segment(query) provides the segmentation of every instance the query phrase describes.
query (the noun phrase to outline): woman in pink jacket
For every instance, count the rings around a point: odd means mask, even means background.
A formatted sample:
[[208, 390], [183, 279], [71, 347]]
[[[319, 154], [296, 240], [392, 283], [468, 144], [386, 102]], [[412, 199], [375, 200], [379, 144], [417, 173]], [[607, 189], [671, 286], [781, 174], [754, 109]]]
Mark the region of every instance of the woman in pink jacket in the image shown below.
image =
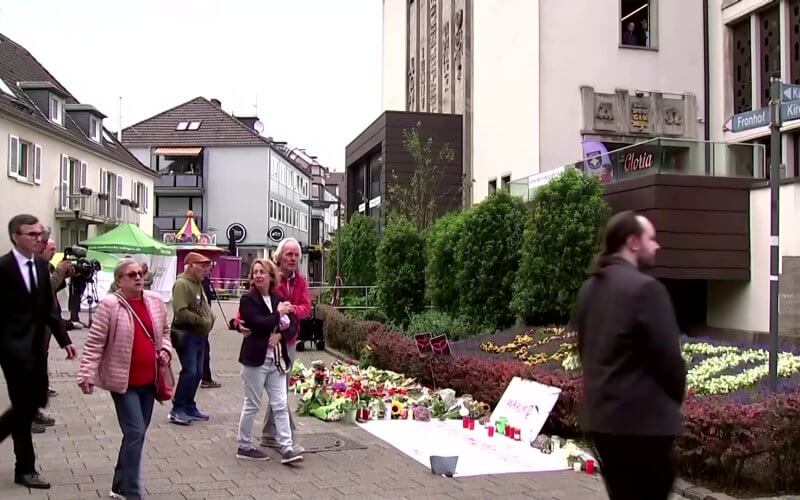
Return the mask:
[[92, 394], [95, 385], [111, 392], [123, 436], [117, 464], [115, 468], [110, 496], [114, 498], [140, 499], [140, 465], [146, 430], [150, 422], [156, 394], [157, 363], [168, 363], [171, 358], [170, 329], [165, 304], [157, 293], [143, 290], [143, 273], [140, 264], [130, 258], [119, 262], [114, 272], [114, 282], [117, 292], [104, 297], [98, 304], [93, 323], [84, 346], [77, 383], [85, 394]]

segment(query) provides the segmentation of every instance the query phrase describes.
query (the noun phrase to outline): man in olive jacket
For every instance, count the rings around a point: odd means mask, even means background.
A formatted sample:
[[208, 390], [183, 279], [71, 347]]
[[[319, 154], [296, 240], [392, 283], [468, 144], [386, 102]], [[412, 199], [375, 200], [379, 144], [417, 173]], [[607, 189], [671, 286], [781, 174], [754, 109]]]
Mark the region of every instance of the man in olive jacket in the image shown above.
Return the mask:
[[193, 421], [207, 421], [210, 417], [198, 409], [195, 398], [201, 379], [206, 338], [212, 328], [215, 319], [203, 289], [202, 281], [209, 271], [211, 262], [207, 257], [195, 252], [190, 252], [184, 259], [185, 272], [178, 276], [172, 291], [173, 310], [172, 341], [181, 361], [181, 369], [173, 401], [173, 408], [169, 415], [169, 421], [179, 425], [188, 425]]
[[641, 271], [654, 265], [658, 247], [655, 229], [648, 219], [630, 212], [622, 212], [611, 218], [606, 229], [604, 247], [593, 267], [590, 279], [582, 287], [572, 319], [572, 326], [578, 334], [578, 345], [583, 374], [584, 396], [581, 425], [594, 441], [603, 477], [611, 500], [641, 499], [667, 500], [677, 471], [673, 449], [675, 438], [682, 433], [681, 407], [686, 386], [686, 366], [681, 354], [679, 329], [668, 292], [662, 283]]

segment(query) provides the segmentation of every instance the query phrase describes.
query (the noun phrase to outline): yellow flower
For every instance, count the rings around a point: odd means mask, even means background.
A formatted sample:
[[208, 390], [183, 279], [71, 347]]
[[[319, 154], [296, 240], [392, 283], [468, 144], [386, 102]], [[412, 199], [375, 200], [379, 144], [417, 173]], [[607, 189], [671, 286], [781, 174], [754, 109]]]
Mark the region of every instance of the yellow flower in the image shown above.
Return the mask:
[[400, 402], [396, 400], [392, 400], [391, 411], [391, 416], [395, 417], [399, 417], [402, 413], [404, 408], [404, 405]]

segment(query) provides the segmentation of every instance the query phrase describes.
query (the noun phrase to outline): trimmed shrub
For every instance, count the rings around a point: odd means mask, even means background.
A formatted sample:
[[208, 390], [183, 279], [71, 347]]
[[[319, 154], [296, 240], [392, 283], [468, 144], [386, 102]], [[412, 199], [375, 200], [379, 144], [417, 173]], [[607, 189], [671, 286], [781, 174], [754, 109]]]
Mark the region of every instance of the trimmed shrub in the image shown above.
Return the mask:
[[326, 344], [332, 348], [342, 352], [357, 359], [361, 355], [368, 335], [374, 332], [381, 331], [386, 328], [384, 324], [374, 321], [368, 321], [350, 318], [341, 313], [331, 306], [325, 305], [316, 305], [316, 318], [323, 320], [323, 330]]
[[376, 280], [375, 263], [376, 250], [378, 245], [378, 237], [373, 219], [357, 212], [351, 218], [349, 222], [341, 227], [339, 236], [333, 238], [330, 252], [327, 261], [332, 265], [328, 265], [328, 279], [330, 283], [334, 283], [336, 271], [337, 253], [341, 250], [340, 270], [344, 284], [348, 286], [373, 286]]
[[525, 211], [524, 206], [520, 200], [512, 197], [504, 191], [499, 191], [466, 213], [455, 254], [459, 269], [455, 279], [459, 297], [459, 313], [474, 323], [503, 328], [513, 323], [515, 318], [510, 306], [521, 251]]
[[377, 249], [377, 280], [378, 300], [383, 311], [391, 323], [405, 327], [408, 323], [412, 315], [424, 309], [425, 289], [425, 264], [426, 260], [425, 241], [422, 235], [412, 222], [399, 216], [390, 217], [384, 235]]
[[610, 213], [610, 208], [603, 198], [602, 187], [596, 177], [583, 175], [575, 170], [569, 170], [537, 191], [532, 203], [532, 207], [525, 231], [521, 263], [514, 287], [512, 310], [529, 324], [565, 323], [568, 319], [577, 293], [586, 276], [591, 259], [598, 249], [602, 230]]
[[459, 291], [457, 283], [454, 279], [458, 272], [460, 266], [455, 256], [457, 244], [459, 240], [465, 217], [465, 212], [451, 212], [439, 218], [427, 231], [427, 247], [428, 255], [426, 271], [426, 286], [428, 297], [437, 310], [453, 314], [458, 310]]
[[447, 313], [432, 310], [417, 314], [412, 317], [408, 326], [404, 331], [409, 334], [428, 333], [436, 335], [441, 334], [447, 334], [451, 340], [455, 340], [480, 333], [481, 329], [462, 318], [454, 317]]

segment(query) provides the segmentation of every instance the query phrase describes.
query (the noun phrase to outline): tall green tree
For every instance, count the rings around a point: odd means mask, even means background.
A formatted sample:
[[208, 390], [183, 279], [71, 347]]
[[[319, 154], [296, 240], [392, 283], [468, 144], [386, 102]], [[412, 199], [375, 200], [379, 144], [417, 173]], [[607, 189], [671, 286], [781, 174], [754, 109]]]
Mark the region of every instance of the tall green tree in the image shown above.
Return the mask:
[[388, 189], [387, 206], [389, 211], [413, 222], [419, 230], [426, 230], [435, 219], [436, 207], [435, 190], [441, 174], [441, 166], [452, 162], [455, 156], [454, 150], [447, 143], [435, 149], [432, 136], [424, 139], [421, 134], [421, 122], [417, 122], [415, 126], [410, 129], [403, 130], [403, 146], [411, 155], [415, 164], [415, 169], [410, 181], [407, 185], [400, 181], [396, 173], [391, 173], [392, 181]]
[[561, 323], [567, 321], [578, 291], [587, 276], [587, 269], [600, 244], [601, 232], [610, 214], [610, 208], [604, 199], [602, 187], [596, 177], [584, 175], [571, 169], [538, 190], [533, 199], [524, 236], [522, 260], [514, 289], [513, 311], [529, 324]]
[[509, 195], [503, 190], [492, 195], [466, 213], [456, 251], [456, 258], [460, 266], [456, 279], [460, 296], [459, 309], [462, 316], [469, 321], [479, 325], [500, 328], [508, 326], [514, 322], [514, 315], [510, 307], [516, 273], [519, 265], [523, 234], [525, 209], [522, 201]]
[[405, 328], [413, 315], [424, 309], [425, 289], [425, 268], [426, 256], [425, 239], [412, 222], [400, 216], [392, 216], [389, 221], [383, 237], [377, 249], [377, 281], [378, 299], [385, 314], [392, 323]]
[[352, 286], [375, 286], [376, 278], [375, 264], [376, 258], [376, 252], [379, 240], [373, 219], [362, 214], [358, 213], [352, 216], [349, 222], [340, 228], [337, 235], [333, 238], [327, 266], [329, 283], [333, 284], [336, 272], [337, 253], [341, 252], [340, 262], [341, 276], [345, 285]]
[[426, 237], [427, 249], [426, 287], [429, 299], [437, 310], [453, 314], [457, 312], [459, 303], [459, 286], [455, 278], [460, 268], [460, 262], [456, 257], [457, 244], [460, 238], [465, 218], [465, 212], [451, 212], [439, 218], [428, 229]]

